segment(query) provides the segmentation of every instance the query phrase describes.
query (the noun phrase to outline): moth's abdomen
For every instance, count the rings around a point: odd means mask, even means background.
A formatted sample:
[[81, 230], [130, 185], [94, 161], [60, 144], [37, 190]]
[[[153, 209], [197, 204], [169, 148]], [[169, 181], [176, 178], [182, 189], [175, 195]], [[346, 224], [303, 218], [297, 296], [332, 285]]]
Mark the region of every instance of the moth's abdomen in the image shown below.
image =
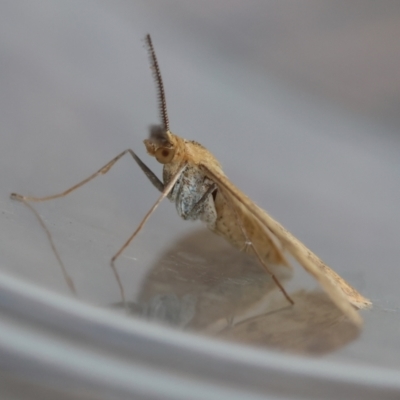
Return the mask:
[[259, 255], [265, 263], [270, 265], [287, 264], [282, 254], [282, 250], [277, 246], [265, 229], [252, 214], [232, 197], [227, 201], [224, 196], [228, 196], [217, 192], [215, 200], [215, 205], [217, 216], [214, 232], [223, 237], [239, 250], [254, 255], [254, 251], [249, 242], [256, 248]]

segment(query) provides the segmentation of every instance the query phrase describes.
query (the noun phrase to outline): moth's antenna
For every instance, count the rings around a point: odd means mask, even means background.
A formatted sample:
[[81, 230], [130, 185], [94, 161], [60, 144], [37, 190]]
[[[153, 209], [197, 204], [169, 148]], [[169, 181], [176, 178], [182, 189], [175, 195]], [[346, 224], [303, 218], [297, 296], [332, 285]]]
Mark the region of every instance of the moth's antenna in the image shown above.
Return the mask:
[[161, 74], [159, 66], [151, 38], [148, 33], [145, 38], [149, 53], [152, 71], [156, 82], [156, 86], [158, 93], [159, 106], [161, 117], [165, 131], [169, 132], [169, 121], [167, 111], [166, 101], [164, 88]]

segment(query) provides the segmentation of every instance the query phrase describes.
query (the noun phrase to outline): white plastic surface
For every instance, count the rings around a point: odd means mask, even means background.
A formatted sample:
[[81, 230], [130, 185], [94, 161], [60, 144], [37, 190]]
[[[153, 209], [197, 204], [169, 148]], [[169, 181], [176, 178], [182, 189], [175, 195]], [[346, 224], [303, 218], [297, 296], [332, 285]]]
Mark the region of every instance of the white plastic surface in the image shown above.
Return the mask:
[[[185, 348], [182, 357], [197, 349], [190, 378], [202, 380], [213, 353], [226, 368], [225, 389], [246, 374], [247, 384], [242, 390], [251, 392], [252, 381], [257, 395], [315, 398], [325, 392], [334, 399], [337, 388], [344, 388], [343, 398], [398, 397], [399, 367], [399, 236], [400, 162], [398, 53], [400, 8], [394, 3], [358, 7], [306, 2], [301, 6], [261, 1], [251, 5], [208, 2], [13, 2], [0, 5], [0, 111], [2, 138], [0, 149], [1, 211], [0, 247], [1, 285], [7, 295], [1, 296], [3, 350], [8, 349], [9, 358], [3, 358], [1, 374], [18, 382], [9, 389], [22, 388], [19, 380], [45, 386], [52, 380], [47, 367], [33, 378], [18, 372], [26, 360], [41, 362], [46, 358], [45, 338], [52, 335], [56, 351], [63, 342], [72, 359], [78, 348], [88, 355], [84, 362], [100, 365], [97, 352], [120, 331], [114, 324], [123, 324], [124, 329], [144, 328], [131, 337], [132, 347], [150, 333], [160, 345], [157, 351], [124, 357], [124, 351], [109, 350], [122, 370], [146, 363], [155, 383], [139, 390], [162, 390], [166, 377], [157, 381], [156, 363], [167, 363], [180, 342]], [[40, 196], [60, 192], [94, 172], [121, 151], [131, 147], [160, 176], [161, 166], [146, 156], [142, 140], [147, 137], [147, 126], [159, 120], [154, 86], [142, 40], [146, 33], [151, 33], [162, 70], [173, 133], [201, 142], [219, 158], [229, 178], [373, 302], [374, 309], [362, 313], [366, 323], [360, 336], [337, 323], [326, 341], [319, 338], [315, 322], [305, 326], [315, 328], [306, 339], [304, 328], [295, 347], [296, 330], [292, 329], [284, 345], [268, 347], [259, 336], [257, 350], [163, 328], [82, 305], [82, 316], [66, 286], [43, 231], [31, 213], [23, 205], [8, 199], [11, 192]], [[151, 317], [157, 316], [172, 325], [214, 335], [257, 301], [252, 298], [263, 291], [262, 275], [241, 275], [240, 258], [200, 226], [179, 220], [172, 204], [163, 203], [118, 263], [126, 292], [137, 313]], [[51, 231], [58, 250], [77, 287], [80, 301], [108, 308], [121, 300], [109, 266], [109, 259], [127, 239], [158, 195], [130, 158], [118, 163], [109, 173], [64, 199], [35, 205]], [[41, 301], [61, 301], [64, 312], [70, 315], [70, 324], [85, 327], [84, 317], [94, 312], [109, 328], [104, 342], [90, 349], [92, 332], [64, 332], [57, 309], [43, 307], [44, 327], [40, 328], [40, 305], [29, 320], [25, 307], [41, 294], [9, 276], [67, 296], [57, 300], [45, 291]], [[305, 354], [326, 353], [324, 360], [310, 360], [267, 351], [276, 347]], [[310, 393], [302, 380], [292, 378], [303, 371], [319, 389]], [[310, 283], [296, 266], [297, 287], [310, 289]], [[261, 385], [263, 375], [274, 376], [275, 386]], [[255, 344], [240, 332], [232, 340]], [[253, 382], [248, 367], [254, 363], [259, 366]], [[201, 398], [217, 398], [216, 385]], [[225, 355], [231, 352], [236, 360], [231, 370]], [[109, 386], [118, 387], [117, 377], [109, 374]], [[17, 300], [24, 287], [30, 295]], [[66, 399], [77, 395], [65, 389]], [[317, 294], [305, 299], [312, 302], [319, 299]], [[82, 389], [88, 381], [82, 373]], [[237, 262], [234, 273], [227, 267]], [[185, 371], [185, 366], [177, 365], [177, 371]]]

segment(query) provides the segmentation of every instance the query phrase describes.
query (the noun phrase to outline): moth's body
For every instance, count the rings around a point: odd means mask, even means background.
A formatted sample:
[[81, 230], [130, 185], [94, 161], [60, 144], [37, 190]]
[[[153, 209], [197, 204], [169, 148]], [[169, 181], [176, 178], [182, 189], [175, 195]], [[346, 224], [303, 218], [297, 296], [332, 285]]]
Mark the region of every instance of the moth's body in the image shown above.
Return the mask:
[[[200, 220], [206, 223], [209, 229], [214, 230], [217, 219], [217, 213], [214, 202], [213, 194], [207, 192], [214, 187], [214, 184], [200, 172], [198, 168], [197, 168], [188, 164], [181, 174], [168, 197], [175, 204], [178, 215], [185, 220]], [[169, 181], [164, 179], [164, 184], [168, 184]]]
[[[185, 165], [185, 169], [183, 170], [168, 196], [169, 200], [175, 203], [177, 214], [185, 220], [200, 220], [206, 223], [208, 228], [212, 230], [215, 228], [217, 217], [214, 201], [214, 197], [213, 193], [206, 193], [215, 186], [213, 182], [204, 175], [193, 160], [199, 150], [209, 157], [213, 157], [205, 148], [196, 142], [191, 142], [173, 135], [174, 141], [181, 150], [176, 153], [176, 159], [164, 165], [163, 170], [163, 181], [166, 186], [170, 181], [171, 177], [175, 175], [181, 165]], [[150, 146], [150, 140], [148, 140], [146, 146]], [[155, 149], [155, 143], [151, 142]]]
[[[132, 149], [125, 150], [91, 176], [63, 192], [55, 195], [40, 198], [11, 194], [12, 198], [22, 201], [30, 207], [28, 202], [49, 200], [65, 196], [100, 175], [106, 174], [116, 162], [126, 154], [130, 154], [153, 184], [162, 194], [146, 215], [139, 226], [111, 260], [111, 265], [120, 289], [123, 301], [125, 301], [123, 286], [114, 263], [117, 258], [130, 243], [162, 200], [167, 197], [175, 204], [177, 212], [184, 219], [204, 221], [210, 230], [223, 237], [239, 250], [256, 256], [267, 271], [271, 274], [270, 265], [289, 265], [283, 255], [284, 251], [293, 256], [306, 271], [315, 277], [335, 304], [356, 324], [361, 324], [362, 320], [353, 307], [360, 308], [368, 307], [371, 303], [324, 263], [295, 237], [253, 202], [242, 192], [230, 182], [223, 172], [221, 166], [212, 154], [199, 143], [181, 138], [170, 132], [164, 89], [158, 63], [150, 36], [146, 35], [146, 40], [158, 91], [162, 124], [151, 128], [149, 139], [144, 141], [148, 153], [164, 165], [162, 183], [157, 177], [140, 159]], [[40, 217], [32, 208], [47, 233], [53, 249], [63, 270], [64, 275], [70, 287], [74, 292], [72, 281], [68, 276], [51, 240], [50, 234]], [[290, 303], [294, 303], [276, 277], [272, 274], [273, 279]]]
[[[228, 199], [232, 204], [228, 204], [226, 196], [218, 189], [218, 185], [202, 171], [201, 166], [205, 164], [214, 170], [225, 176], [220, 164], [214, 156], [203, 146], [197, 142], [184, 139], [170, 132], [163, 132], [159, 130], [144, 142], [149, 154], [157, 158], [157, 154], [161, 154], [163, 150], [168, 152], [169, 157], [174, 148], [174, 154], [170, 161], [163, 165], [163, 177], [164, 185], [167, 185], [183, 164], [185, 166], [168, 197], [175, 204], [178, 215], [186, 220], [202, 220], [211, 231], [223, 237], [235, 247], [241, 251], [254, 255], [254, 246], [258, 251], [258, 256], [267, 264], [271, 266], [281, 264], [289, 266], [283, 256], [281, 251], [270, 237], [261, 223], [234, 198]], [[206, 193], [214, 188], [213, 192]]]
[[150, 138], [144, 141], [148, 153], [164, 165], [163, 172], [164, 188], [174, 182], [168, 194], [169, 199], [174, 202], [178, 213], [184, 219], [199, 220], [204, 221], [210, 230], [223, 237], [239, 250], [256, 256], [267, 271], [271, 273], [271, 266], [278, 265], [289, 266], [282, 252], [287, 251], [311, 274], [319, 281], [333, 301], [355, 322], [360, 323], [361, 319], [352, 307], [361, 308], [368, 307], [371, 303], [328, 266], [276, 221], [251, 201], [248, 197], [229, 181], [215, 157], [199, 143], [181, 138], [160, 126], [156, 126], [151, 129]]

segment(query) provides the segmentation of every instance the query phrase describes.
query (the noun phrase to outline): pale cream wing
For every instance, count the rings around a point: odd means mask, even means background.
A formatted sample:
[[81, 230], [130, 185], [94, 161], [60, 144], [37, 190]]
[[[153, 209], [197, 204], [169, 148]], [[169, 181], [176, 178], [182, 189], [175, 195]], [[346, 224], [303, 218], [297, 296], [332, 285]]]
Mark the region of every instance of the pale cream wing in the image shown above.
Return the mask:
[[226, 176], [216, 169], [212, 170], [203, 164], [199, 166], [209, 178], [213, 180], [224, 193], [232, 196], [246, 207], [253, 215], [259, 219], [262, 224], [274, 234], [284, 247], [305, 269], [308, 272], [314, 276], [337, 306], [353, 321], [360, 326], [362, 319], [353, 307], [362, 308], [370, 306], [371, 302], [365, 298], [352, 287], [342, 278], [330, 268], [318, 257], [281, 225], [270, 216], [230, 182]]

